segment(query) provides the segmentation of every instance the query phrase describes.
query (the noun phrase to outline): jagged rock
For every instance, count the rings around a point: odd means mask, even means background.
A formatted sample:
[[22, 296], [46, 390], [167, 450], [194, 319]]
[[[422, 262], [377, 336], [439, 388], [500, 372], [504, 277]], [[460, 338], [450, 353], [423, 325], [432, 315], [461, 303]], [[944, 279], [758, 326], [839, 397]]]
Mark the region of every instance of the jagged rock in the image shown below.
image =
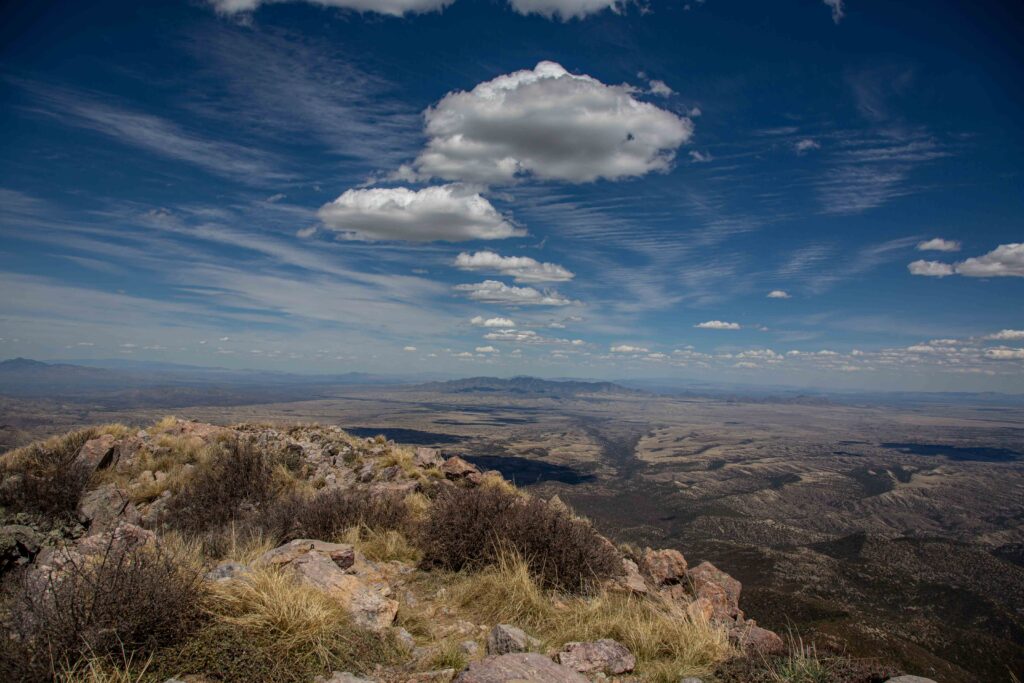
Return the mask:
[[357, 676], [348, 672], [339, 672], [335, 671], [328, 679], [323, 676], [318, 676], [314, 679], [314, 683], [375, 683], [373, 680]]
[[398, 602], [390, 598], [391, 590], [389, 585], [370, 563], [355, 553], [352, 546], [307, 539], [299, 539], [267, 552], [256, 562], [265, 564], [288, 567], [300, 580], [321, 590], [330, 595], [342, 605], [358, 626], [379, 632], [391, 626], [398, 611]]
[[115, 447], [117, 442], [114, 436], [109, 434], [105, 434], [96, 438], [88, 440], [81, 448], [78, 455], [78, 460], [86, 464], [90, 470], [104, 469], [115, 463], [117, 452]]
[[904, 675], [888, 679], [886, 683], [936, 683], [934, 680], [912, 675]]
[[414, 452], [413, 459], [414, 464], [423, 468], [440, 467], [444, 462], [444, 458], [442, 457], [440, 449], [423, 447], [417, 447]]
[[205, 578], [210, 581], [225, 581], [234, 580], [248, 573], [249, 569], [246, 565], [233, 561], [227, 560], [220, 563], [210, 571], [206, 573]]
[[402, 469], [397, 464], [380, 469], [377, 473], [376, 478], [381, 481], [386, 482], [392, 482], [402, 475]]
[[479, 475], [480, 473], [477, 467], [466, 461], [458, 456], [452, 456], [444, 462], [440, 469], [448, 479], [453, 480], [462, 479], [474, 474]]
[[716, 618], [724, 617], [735, 618], [742, 615], [739, 609], [739, 600], [742, 584], [734, 578], [718, 569], [709, 562], [703, 562], [686, 573], [692, 583], [695, 596], [707, 598], [715, 608]]
[[[686, 611], [689, 617], [694, 621], [699, 623], [711, 621], [715, 615], [715, 606], [710, 600], [705, 597], [697, 597], [686, 605]], [[724, 591], [720, 594], [724, 597]]]
[[532, 653], [517, 653], [487, 657], [480, 661], [472, 663], [455, 678], [456, 683], [545, 683], [588, 683], [586, 678], [576, 671], [556, 663], [543, 655]]
[[28, 526], [14, 524], [0, 527], [0, 574], [16, 566], [30, 562], [40, 551], [43, 539], [41, 535]]
[[650, 593], [650, 589], [646, 581], [641, 573], [637, 564], [629, 558], [622, 558], [622, 573], [605, 581], [604, 585], [606, 589], [613, 591], [618, 591], [642, 595]]
[[782, 654], [785, 650], [785, 645], [782, 639], [776, 633], [755, 625], [748, 625], [735, 628], [730, 632], [729, 636], [736, 646], [749, 654], [764, 655]]
[[459, 650], [468, 657], [472, 657], [476, 655], [479, 650], [479, 646], [477, 642], [470, 640], [459, 643]]
[[285, 565], [311, 552], [327, 556], [339, 569], [347, 569], [355, 563], [355, 551], [351, 545], [333, 543], [311, 539], [296, 539], [284, 545], [266, 552], [257, 560], [257, 564]]
[[136, 525], [141, 524], [141, 515], [129, 498], [128, 492], [111, 483], [97, 488], [86, 493], [79, 504], [79, 515], [87, 524], [90, 535], [108, 531], [118, 524], [125, 523]]
[[591, 642], [571, 642], [566, 644], [561, 651], [555, 655], [555, 660], [559, 663], [582, 673], [603, 673], [615, 675], [631, 672], [635, 668], [636, 660], [626, 647], [614, 640], [608, 639], [603, 639]]
[[642, 565], [644, 570], [651, 579], [655, 585], [662, 586], [680, 583], [687, 575], [687, 563], [683, 555], [676, 550], [670, 549], [655, 550], [648, 548], [643, 552]]
[[522, 630], [514, 626], [506, 624], [500, 624], [493, 627], [487, 636], [486, 649], [488, 655], [498, 655], [527, 652], [531, 649], [539, 646], [539, 641], [529, 636]]
[[196, 437], [203, 440], [211, 440], [215, 437], [222, 434], [235, 431], [230, 429], [207, 423], [202, 423], [193, 421], [177, 420], [175, 425], [165, 430], [169, 434], [192, 437]]

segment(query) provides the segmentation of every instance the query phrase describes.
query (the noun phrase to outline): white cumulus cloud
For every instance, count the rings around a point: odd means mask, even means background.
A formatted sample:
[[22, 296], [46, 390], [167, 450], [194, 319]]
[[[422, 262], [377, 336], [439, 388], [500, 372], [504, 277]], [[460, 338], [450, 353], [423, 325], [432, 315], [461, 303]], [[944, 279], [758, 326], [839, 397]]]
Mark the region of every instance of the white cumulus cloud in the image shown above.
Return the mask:
[[[393, 16], [401, 16], [407, 13], [421, 13], [440, 10], [451, 4], [455, 0], [307, 0], [308, 2], [326, 7], [349, 9], [361, 12], [371, 12]], [[286, 1], [288, 0], [209, 0], [218, 12], [225, 14], [232, 14], [254, 10], [262, 5]]]
[[417, 347], [413, 346], [405, 346], [404, 348], [403, 346], [403, 351], [410, 352], [415, 352], [417, 351]]
[[496, 353], [499, 351], [494, 346], [489, 345], [485, 346], [479, 346], [474, 349], [478, 353]]
[[771, 291], [767, 294], [767, 298], [774, 299], [788, 299], [792, 297], [787, 291], [781, 290], [776, 289]]
[[625, 344], [621, 344], [619, 345], [611, 346], [610, 351], [614, 353], [648, 353], [649, 349], [644, 347]]
[[916, 250], [925, 251], [956, 252], [961, 249], [961, 242], [954, 240], [948, 240], [941, 238], [935, 238], [919, 242], [916, 246]]
[[557, 18], [564, 22], [573, 19], [581, 19], [589, 15], [606, 10], [618, 11], [623, 3], [618, 0], [509, 0], [511, 7], [517, 12], [524, 15], [533, 14], [538, 14], [550, 19]]
[[734, 322], [726, 322], [718, 320], [712, 320], [699, 323], [694, 327], [702, 329], [725, 330], [737, 330], [741, 329], [741, 325]]
[[494, 208], [489, 201], [473, 190], [454, 184], [423, 188], [417, 191], [402, 187], [392, 188], [352, 189], [320, 208], [318, 215], [326, 227], [342, 233], [350, 239], [369, 240], [398, 240], [419, 242], [438, 241], [459, 241], [483, 239], [500, 239], [524, 235], [525, 231], [513, 225]]
[[952, 264], [934, 261], [921, 260], [910, 263], [908, 267], [912, 274], [941, 277], [955, 274], [967, 277], [1024, 277], [1024, 243], [1010, 243], [999, 246], [995, 249], [979, 257], [974, 257]]
[[955, 265], [957, 274], [972, 277], [998, 277], [1003, 276], [1024, 277], [1024, 242], [1000, 245], [992, 251], [979, 257], [969, 258]]
[[502, 256], [492, 251], [483, 250], [472, 253], [463, 252], [459, 254], [455, 261], [455, 266], [463, 270], [489, 272], [513, 277], [516, 282], [524, 283], [561, 282], [572, 280], [575, 274], [558, 264], [539, 262], [531, 257]]
[[558, 63], [543, 61], [533, 69], [517, 71], [477, 85], [470, 91], [451, 92], [425, 112], [427, 145], [412, 166], [399, 171], [399, 177], [432, 177], [488, 183], [507, 183], [527, 174], [541, 179], [587, 182], [602, 178], [612, 180], [640, 176], [653, 171], [666, 171], [671, 167], [677, 148], [691, 138], [694, 126], [690, 120], [634, 98], [635, 89], [626, 85], [607, 85], [590, 76], [571, 74]]
[[515, 328], [515, 323], [511, 319], [502, 317], [485, 318], [482, 316], [475, 316], [469, 321], [474, 325], [489, 328]]
[[987, 336], [986, 339], [1007, 341], [1012, 340], [1024, 340], [1024, 330], [1003, 329], [999, 332]]
[[532, 287], [522, 287], [510, 286], [496, 280], [487, 280], [479, 283], [454, 286], [456, 291], [465, 292], [469, 298], [477, 301], [507, 305], [529, 305], [562, 306], [570, 305], [574, 302], [554, 291], [543, 292]]
[[823, 0], [824, 4], [831, 8], [832, 18], [835, 24], [839, 24], [845, 15], [844, 6], [844, 0]]
[[809, 138], [805, 138], [796, 142], [794, 146], [795, 151], [799, 154], [803, 154], [809, 151], [820, 149], [821, 145], [813, 139]]
[[1024, 348], [999, 347], [985, 350], [985, 357], [997, 360], [1024, 360]]
[[952, 265], [935, 261], [918, 260], [908, 264], [908, 269], [911, 274], [915, 275], [937, 277], [943, 277], [955, 274]]

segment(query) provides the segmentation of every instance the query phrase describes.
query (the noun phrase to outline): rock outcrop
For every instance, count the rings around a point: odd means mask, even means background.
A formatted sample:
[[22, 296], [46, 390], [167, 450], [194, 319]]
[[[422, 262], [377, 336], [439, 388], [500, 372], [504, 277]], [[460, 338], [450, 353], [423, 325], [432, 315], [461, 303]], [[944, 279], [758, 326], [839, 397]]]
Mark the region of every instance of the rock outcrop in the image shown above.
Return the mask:
[[625, 646], [612, 639], [603, 639], [592, 642], [571, 642], [566, 644], [560, 652], [555, 655], [555, 660], [559, 663], [581, 673], [590, 674], [600, 673], [616, 675], [632, 672], [636, 665], [636, 659]]
[[532, 653], [521, 653], [489, 656], [480, 661], [472, 663], [453, 680], [457, 683], [588, 683], [586, 678], [572, 669], [558, 664], [543, 655]]

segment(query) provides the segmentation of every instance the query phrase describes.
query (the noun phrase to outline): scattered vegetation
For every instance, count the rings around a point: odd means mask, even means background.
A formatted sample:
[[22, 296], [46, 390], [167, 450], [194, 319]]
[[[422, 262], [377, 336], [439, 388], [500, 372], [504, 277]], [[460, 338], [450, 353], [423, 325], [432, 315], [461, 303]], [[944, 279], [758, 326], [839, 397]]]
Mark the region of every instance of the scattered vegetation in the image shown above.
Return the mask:
[[210, 621], [179, 647], [166, 648], [155, 655], [151, 667], [162, 677], [195, 673], [226, 681], [242, 680], [258, 682], [307, 682], [316, 676], [338, 670], [362, 673], [373, 669], [375, 665], [396, 662], [402, 651], [392, 638], [355, 627], [339, 604], [317, 589], [299, 583], [288, 573], [270, 569], [254, 571], [243, 580], [227, 582], [215, 586], [207, 604]]
[[501, 487], [481, 487], [476, 489], [445, 491], [436, 499], [421, 528], [419, 536], [426, 565], [453, 570], [478, 569], [498, 562], [503, 553], [510, 551], [525, 559], [531, 573], [544, 587], [577, 593], [591, 591], [603, 580], [621, 573], [621, 565], [615, 548], [598, 534], [590, 524], [538, 499], [524, 497]]
[[112, 538], [102, 551], [84, 558], [69, 554], [63, 569], [45, 576], [23, 574], [16, 579], [4, 606], [7, 617], [2, 635], [6, 646], [0, 656], [0, 679], [25, 681], [50, 680], [57, 670], [80, 671], [81, 660], [104, 658], [128, 652], [137, 657], [163, 646], [177, 642], [198, 627], [203, 620], [201, 606], [205, 590], [201, 575], [161, 546], [148, 545]]
[[311, 495], [303, 492], [284, 497], [268, 510], [260, 524], [269, 534], [283, 541], [299, 538], [315, 538], [323, 540], [339, 540], [350, 528], [359, 527], [375, 532], [394, 531], [403, 532], [410, 529], [411, 513], [404, 496], [397, 494], [361, 491], [332, 488], [319, 491]]
[[3, 483], [0, 487], [0, 505], [13, 513], [24, 512], [50, 518], [63, 518], [74, 513], [91, 477], [91, 470], [87, 464], [77, 460], [83, 444], [100, 433], [95, 429], [83, 429], [8, 453], [3, 460]]
[[451, 591], [454, 602], [484, 623], [512, 623], [527, 629], [551, 647], [559, 647], [567, 642], [612, 638], [624, 644], [637, 657], [639, 674], [649, 681], [678, 681], [680, 677], [707, 675], [732, 652], [725, 629], [689, 617], [676, 606], [656, 598], [642, 598], [619, 593], [600, 593], [586, 597], [560, 596], [544, 590], [536, 581], [528, 564], [515, 554], [502, 553], [495, 564], [476, 572], [467, 572], [454, 581]]
[[250, 440], [236, 439], [220, 446], [202, 462], [190, 479], [168, 506], [166, 521], [168, 527], [190, 533], [201, 533], [242, 519], [256, 510], [265, 507], [274, 497], [282, 482], [275, 475], [275, 460], [272, 454], [258, 448]]

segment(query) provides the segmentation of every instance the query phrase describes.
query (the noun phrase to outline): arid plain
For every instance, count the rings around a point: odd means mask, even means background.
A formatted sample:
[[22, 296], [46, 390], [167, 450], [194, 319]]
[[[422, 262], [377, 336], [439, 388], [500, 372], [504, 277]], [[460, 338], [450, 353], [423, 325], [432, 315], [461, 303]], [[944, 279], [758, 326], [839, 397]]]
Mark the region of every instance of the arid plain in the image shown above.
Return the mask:
[[382, 433], [399, 442], [440, 446], [504, 475], [544, 497], [555, 493], [619, 542], [680, 548], [692, 563], [708, 558], [743, 581], [747, 611], [762, 624], [862, 656], [879, 656], [948, 682], [1006, 679], [1008, 669], [1019, 672], [1024, 663], [1024, 407], [1016, 405], [945, 403], [873, 405], [821, 400], [747, 400], [657, 395], [611, 388], [562, 390], [544, 382], [526, 387], [439, 383], [414, 387], [346, 386], [317, 389], [317, 399], [232, 405], [164, 406], [151, 399], [145, 409], [121, 408], [118, 401], [78, 401], [62, 404], [48, 400], [0, 399], [5, 447], [81, 425], [116, 421], [141, 425], [167, 414], [224, 424], [242, 422], [335, 424], [362, 436]]

